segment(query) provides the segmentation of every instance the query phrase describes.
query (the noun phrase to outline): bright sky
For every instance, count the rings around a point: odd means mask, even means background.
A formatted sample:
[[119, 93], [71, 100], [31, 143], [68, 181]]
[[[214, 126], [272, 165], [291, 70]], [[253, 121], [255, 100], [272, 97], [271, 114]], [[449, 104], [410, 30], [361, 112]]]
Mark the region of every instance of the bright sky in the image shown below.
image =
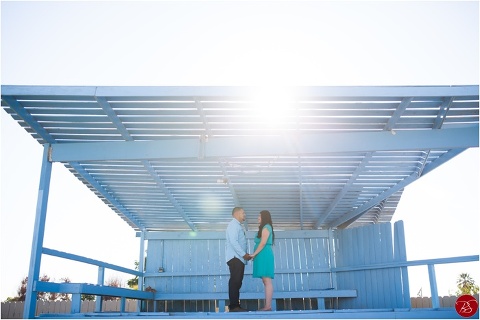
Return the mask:
[[[352, 85], [463, 85], [479, 83], [479, 6], [478, 1], [370, 2], [283, 1], [213, 2], [11, 2], [1, 1], [1, 83], [13, 85]], [[467, 151], [406, 188], [393, 220], [404, 220], [409, 260], [479, 254], [479, 152], [478, 148]], [[133, 230], [60, 164], [54, 164], [49, 201], [44, 246], [132, 268], [138, 257], [139, 242]], [[42, 152], [41, 146], [1, 110], [1, 273], [0, 300], [15, 295], [21, 280], [28, 272]], [[57, 280], [65, 276], [76, 282], [96, 282], [96, 268], [74, 263], [67, 263], [44, 255], [41, 272]], [[459, 266], [443, 265], [436, 268], [440, 296], [454, 293], [456, 276], [467, 271], [480, 284], [479, 263], [467, 263]], [[409, 268], [412, 297], [423, 287], [423, 295], [429, 296], [427, 267]], [[128, 275], [106, 273], [106, 277], [119, 276], [126, 280]]]

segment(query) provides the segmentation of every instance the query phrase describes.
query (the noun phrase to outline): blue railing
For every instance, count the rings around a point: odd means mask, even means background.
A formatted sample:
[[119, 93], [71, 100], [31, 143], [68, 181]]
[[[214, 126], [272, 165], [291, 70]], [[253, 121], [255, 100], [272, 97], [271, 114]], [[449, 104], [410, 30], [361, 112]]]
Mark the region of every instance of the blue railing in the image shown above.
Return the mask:
[[[88, 264], [98, 266], [97, 285], [103, 285], [104, 281], [105, 269], [115, 270], [124, 273], [131, 274], [136, 276], [143, 277], [143, 273], [137, 270], [130, 269], [112, 264], [97, 260], [88, 258], [81, 256], [60, 251], [52, 249], [46, 248], [42, 248], [42, 253], [48, 255]], [[101, 310], [102, 299], [97, 296], [95, 309], [97, 312]]]
[[424, 265], [428, 266], [428, 270], [432, 302], [432, 308], [439, 308], [440, 306], [435, 270], [435, 265], [442, 264], [472, 262], [479, 261], [479, 255], [471, 255], [469, 256], [462, 256], [446, 258], [429, 259], [406, 261], [384, 263], [365, 265], [332, 268], [332, 272], [343, 272], [360, 271], [378, 269], [383, 269], [405, 267], [420, 266]]
[[[424, 265], [428, 267], [429, 280], [432, 298], [432, 306], [434, 309], [440, 307], [435, 271], [435, 265], [457, 263], [472, 262], [479, 261], [479, 255], [470, 255], [468, 256], [462, 256], [446, 258], [417, 260], [409, 261], [403, 261], [364, 265], [345, 267], [340, 267], [332, 268], [331, 272], [336, 273], [345, 272], [360, 271], [378, 269], [384, 269], [406, 267], [420, 266]], [[46, 248], [43, 248], [42, 253], [53, 256], [98, 266], [98, 284], [103, 285], [105, 269], [109, 269], [138, 276], [142, 278], [145, 274], [139, 271], [122, 267], [101, 261], [88, 258], [73, 254], [68, 253]], [[101, 300], [97, 299], [97, 303], [101, 304]], [[202, 299], [201, 294], [198, 299]], [[98, 310], [100, 310], [100, 306], [98, 306]]]

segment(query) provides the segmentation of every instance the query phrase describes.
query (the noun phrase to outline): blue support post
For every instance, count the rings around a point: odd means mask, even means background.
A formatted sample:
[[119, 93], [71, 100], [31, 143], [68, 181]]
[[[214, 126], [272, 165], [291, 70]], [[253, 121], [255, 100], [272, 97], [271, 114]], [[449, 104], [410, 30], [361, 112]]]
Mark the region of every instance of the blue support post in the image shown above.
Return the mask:
[[318, 311], [319, 310], [324, 310], [325, 308], [325, 298], [317, 298]]
[[49, 159], [50, 148], [50, 144], [45, 144], [44, 148], [37, 202], [36, 213], [33, 236], [27, 286], [23, 318], [35, 318], [37, 294], [35, 287], [35, 283], [39, 278], [40, 269], [45, 227], [46, 215], [51, 175], [52, 163]]
[[[411, 305], [409, 288], [408, 267], [400, 267], [400, 282], [395, 284], [397, 292], [397, 307], [407, 308], [411, 308]], [[394, 223], [394, 257], [395, 261], [402, 262], [407, 261], [406, 245], [404, 227], [404, 221], [398, 221]]]
[[[328, 251], [329, 257], [328, 256], [329, 261], [328, 264], [330, 268], [336, 268], [335, 253], [334, 236], [332, 227], [328, 229], [329, 253]], [[330, 272], [330, 277], [331, 287], [338, 289], [337, 284], [337, 277], [336, 273], [335, 273]]]
[[440, 307], [437, 284], [436, 280], [435, 269], [433, 264], [429, 264], [428, 267], [429, 278], [430, 284], [431, 294], [432, 304], [432, 308], [437, 309]]
[[[97, 283], [98, 285], [102, 285], [104, 284], [104, 280], [105, 268], [99, 266], [98, 270]], [[95, 305], [95, 312], [101, 312], [102, 310], [102, 305], [103, 301], [102, 296], [96, 296]]]
[[[141, 232], [140, 239], [140, 247], [139, 262], [138, 267], [140, 272], [142, 272], [142, 276], [139, 276], [138, 281], [138, 290], [143, 290], [143, 283], [144, 263], [144, 250], [145, 234], [146, 232], [144, 228]], [[141, 305], [142, 301], [138, 299], [137, 304], [137, 312], [141, 312]], [[154, 311], [156, 311], [156, 305], [154, 300]]]
[[126, 302], [126, 298], [125, 297], [121, 297], [120, 300], [120, 312], [124, 313], [125, 311]]
[[218, 301], [218, 305], [219, 311], [220, 313], [225, 312], [225, 300], [222, 299]]
[[71, 313], [73, 314], [77, 314], [81, 312], [81, 294], [79, 293], [74, 293], [72, 294], [71, 309]]

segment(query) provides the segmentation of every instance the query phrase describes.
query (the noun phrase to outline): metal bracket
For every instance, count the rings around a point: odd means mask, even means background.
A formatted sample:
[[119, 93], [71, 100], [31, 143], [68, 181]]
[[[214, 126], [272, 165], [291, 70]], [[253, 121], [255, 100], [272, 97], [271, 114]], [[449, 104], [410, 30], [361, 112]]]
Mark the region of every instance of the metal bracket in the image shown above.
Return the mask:
[[208, 141], [208, 135], [203, 134], [203, 135], [200, 136], [200, 141], [199, 152], [198, 159], [200, 160], [204, 159], [205, 155], [205, 150], [206, 144]]
[[48, 144], [48, 147], [47, 160], [52, 163], [54, 162], [52, 157], [53, 149], [51, 144]]

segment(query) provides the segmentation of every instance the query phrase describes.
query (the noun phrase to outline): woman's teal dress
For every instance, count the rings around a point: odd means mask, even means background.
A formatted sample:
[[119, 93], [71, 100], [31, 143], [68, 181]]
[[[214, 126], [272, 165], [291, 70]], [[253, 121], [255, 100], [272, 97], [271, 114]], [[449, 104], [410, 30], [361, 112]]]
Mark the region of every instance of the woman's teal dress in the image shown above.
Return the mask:
[[[268, 224], [263, 227], [268, 229], [270, 233], [265, 246], [256, 256], [253, 261], [253, 277], [256, 278], [268, 277], [274, 279], [274, 256], [272, 246], [272, 240], [273, 236], [272, 227]], [[254, 243], [255, 241], [254, 251], [256, 250], [261, 240], [261, 239], [255, 236]]]

